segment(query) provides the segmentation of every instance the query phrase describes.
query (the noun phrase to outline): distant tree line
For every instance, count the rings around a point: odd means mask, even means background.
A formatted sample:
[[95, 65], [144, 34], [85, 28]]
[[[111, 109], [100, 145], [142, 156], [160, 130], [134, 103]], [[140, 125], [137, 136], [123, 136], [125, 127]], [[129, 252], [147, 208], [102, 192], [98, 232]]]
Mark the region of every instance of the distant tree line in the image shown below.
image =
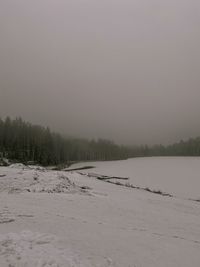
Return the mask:
[[8, 117], [4, 119], [0, 119], [0, 157], [5, 157], [14, 160], [24, 162], [30, 162], [30, 161], [44, 165], [67, 163], [73, 161], [103, 160], [110, 160], [125, 159], [131, 156], [130, 154], [131, 150], [123, 146], [119, 146], [110, 141], [101, 139], [97, 140], [91, 140], [91, 141], [84, 139], [68, 138], [64, 137], [57, 133], [51, 132], [49, 128], [42, 127], [37, 125], [33, 125], [24, 121], [20, 118], [12, 119]]
[[43, 165], [66, 164], [73, 161], [82, 161], [115, 160], [126, 159], [132, 157], [161, 156], [200, 156], [200, 137], [179, 142], [169, 146], [157, 145], [150, 147], [146, 145], [142, 146], [124, 146], [118, 145], [111, 141], [102, 139], [95, 140], [91, 140], [72, 138], [67, 138], [57, 133], [52, 132], [47, 126], [47, 128], [40, 126], [31, 124], [22, 120], [21, 118], [12, 119], [8, 117], [4, 119], [0, 119], [0, 157], [3, 157], [22, 162], [31, 162], [38, 163]]

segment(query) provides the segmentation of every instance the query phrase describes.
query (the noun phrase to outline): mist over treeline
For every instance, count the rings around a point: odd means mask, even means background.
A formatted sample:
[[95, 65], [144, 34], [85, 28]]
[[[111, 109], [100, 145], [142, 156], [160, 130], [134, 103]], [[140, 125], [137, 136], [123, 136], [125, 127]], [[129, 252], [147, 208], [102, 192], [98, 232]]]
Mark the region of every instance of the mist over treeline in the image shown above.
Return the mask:
[[93, 140], [81, 139], [65, 137], [58, 133], [52, 132], [48, 127], [44, 127], [37, 125], [32, 125], [31, 123], [23, 121], [21, 118], [12, 119], [8, 117], [4, 119], [0, 119], [0, 157], [5, 157], [15, 161], [25, 162], [23, 163], [32, 162], [44, 165], [65, 164], [75, 161], [82, 161], [115, 160], [126, 159], [132, 157], [163, 156], [200, 156], [200, 137], [191, 139], [170, 145], [166, 146], [162, 145], [155, 145], [153, 146], [143, 145], [125, 146], [116, 144], [112, 141], [103, 139]]
[[24, 162], [31, 161], [45, 165], [65, 163], [73, 161], [90, 160], [109, 160], [124, 159], [131, 156], [131, 150], [123, 146], [119, 146], [110, 141], [101, 139], [95, 140], [80, 139], [65, 137], [57, 133], [52, 132], [49, 128], [36, 125], [24, 121], [20, 118], [12, 119], [8, 117], [4, 119], [0, 119], [0, 150], [2, 157], [6, 157], [10, 159], [17, 160]]

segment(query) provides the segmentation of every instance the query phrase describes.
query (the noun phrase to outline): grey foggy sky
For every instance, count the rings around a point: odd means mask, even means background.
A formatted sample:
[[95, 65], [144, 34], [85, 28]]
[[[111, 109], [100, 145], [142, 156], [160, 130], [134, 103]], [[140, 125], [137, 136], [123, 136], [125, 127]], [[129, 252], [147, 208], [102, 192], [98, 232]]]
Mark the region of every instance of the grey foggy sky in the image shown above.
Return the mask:
[[129, 144], [144, 143], [167, 143], [176, 141], [180, 139], [200, 135], [200, 0], [16, 0], [0, 0], [0, 116], [22, 116], [25, 120], [49, 126], [55, 130], [73, 135], [92, 138], [99, 137], [113, 139], [117, 142]]

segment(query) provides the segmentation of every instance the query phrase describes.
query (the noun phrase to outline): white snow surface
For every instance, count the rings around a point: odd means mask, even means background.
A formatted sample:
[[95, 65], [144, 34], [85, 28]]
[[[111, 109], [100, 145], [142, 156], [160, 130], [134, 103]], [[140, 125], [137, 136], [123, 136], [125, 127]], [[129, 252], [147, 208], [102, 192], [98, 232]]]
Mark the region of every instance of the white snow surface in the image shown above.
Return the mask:
[[129, 181], [132, 185], [143, 187], [147, 187], [154, 190], [160, 190], [168, 193], [178, 197], [196, 199], [200, 199], [200, 157], [153, 157], [149, 158], [138, 158], [130, 159], [122, 161], [106, 161], [98, 162], [82, 163], [76, 164], [71, 167], [75, 168], [90, 165], [96, 167], [93, 169], [80, 171], [85, 173], [90, 172], [107, 175], [114, 176], [129, 177]]
[[[166, 197], [144, 191], [112, 184], [79, 174], [77, 172], [49, 171], [43, 168], [19, 166], [0, 167], [0, 267], [105, 267], [189, 267], [200, 267], [200, 202], [193, 201], [181, 196], [171, 197]], [[124, 164], [124, 170], [133, 160], [100, 163], [103, 174], [126, 176], [122, 169]], [[192, 159], [188, 159], [188, 163], [184, 163], [191, 170], [197, 171], [198, 169]], [[142, 162], [143, 173], [145, 168], [149, 169], [153, 159], [149, 158]], [[162, 169], [164, 165], [163, 159], [156, 158], [157, 164]], [[165, 158], [167, 167], [172, 164], [171, 159]], [[114, 169], [113, 165], [117, 166], [119, 164], [121, 172]], [[116, 172], [108, 173], [109, 164], [111, 170]], [[183, 160], [176, 158], [177, 163]], [[104, 170], [103, 164], [108, 164]]]
[[77, 186], [67, 177], [66, 173], [62, 172], [53, 171], [49, 171], [44, 168], [37, 166], [26, 166], [22, 164], [14, 164], [8, 167], [0, 167], [0, 192], [16, 193], [25, 192], [30, 192], [39, 193], [37, 192], [45, 193], [43, 192], [52, 193], [65, 193], [86, 192]]
[[23, 267], [27, 266], [48, 267], [67, 266], [71, 267], [76, 266], [83, 266], [78, 259], [76, 259], [72, 252], [59, 246], [58, 242], [55, 236], [47, 234], [42, 234], [35, 232], [27, 231], [23, 231], [19, 233], [11, 233], [0, 235], [0, 257], [2, 261], [0, 265], [8, 266], [12, 266]]

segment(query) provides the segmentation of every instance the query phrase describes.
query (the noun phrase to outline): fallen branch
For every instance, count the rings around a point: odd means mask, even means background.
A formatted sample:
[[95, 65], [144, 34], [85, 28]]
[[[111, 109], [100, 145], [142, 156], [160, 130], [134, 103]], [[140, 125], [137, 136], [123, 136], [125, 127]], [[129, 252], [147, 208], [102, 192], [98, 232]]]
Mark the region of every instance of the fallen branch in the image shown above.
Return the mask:
[[130, 178], [126, 177], [111, 176], [97, 174], [95, 173], [90, 173], [86, 174], [80, 173], [89, 177], [93, 177], [99, 180], [109, 180], [113, 179], [122, 180], [127, 180]]
[[112, 181], [112, 179], [122, 180], [126, 180], [130, 179], [126, 177], [121, 177], [111, 176], [101, 175], [93, 173], [89, 173], [87, 174], [79, 172], [79, 174], [86, 176], [95, 178], [99, 180], [101, 180], [105, 182], [121, 186], [135, 189], [140, 190], [146, 191], [150, 193], [157, 194], [164, 196], [172, 197], [174, 196], [168, 193], [163, 192], [160, 190], [151, 189], [147, 187], [144, 188], [144, 187], [135, 186], [132, 184], [128, 182], [126, 183], [122, 183], [118, 181]]
[[84, 166], [86, 167], [82, 167], [70, 169], [65, 169], [64, 171], [68, 172], [71, 171], [83, 170], [90, 169], [94, 168], [94, 166]]

